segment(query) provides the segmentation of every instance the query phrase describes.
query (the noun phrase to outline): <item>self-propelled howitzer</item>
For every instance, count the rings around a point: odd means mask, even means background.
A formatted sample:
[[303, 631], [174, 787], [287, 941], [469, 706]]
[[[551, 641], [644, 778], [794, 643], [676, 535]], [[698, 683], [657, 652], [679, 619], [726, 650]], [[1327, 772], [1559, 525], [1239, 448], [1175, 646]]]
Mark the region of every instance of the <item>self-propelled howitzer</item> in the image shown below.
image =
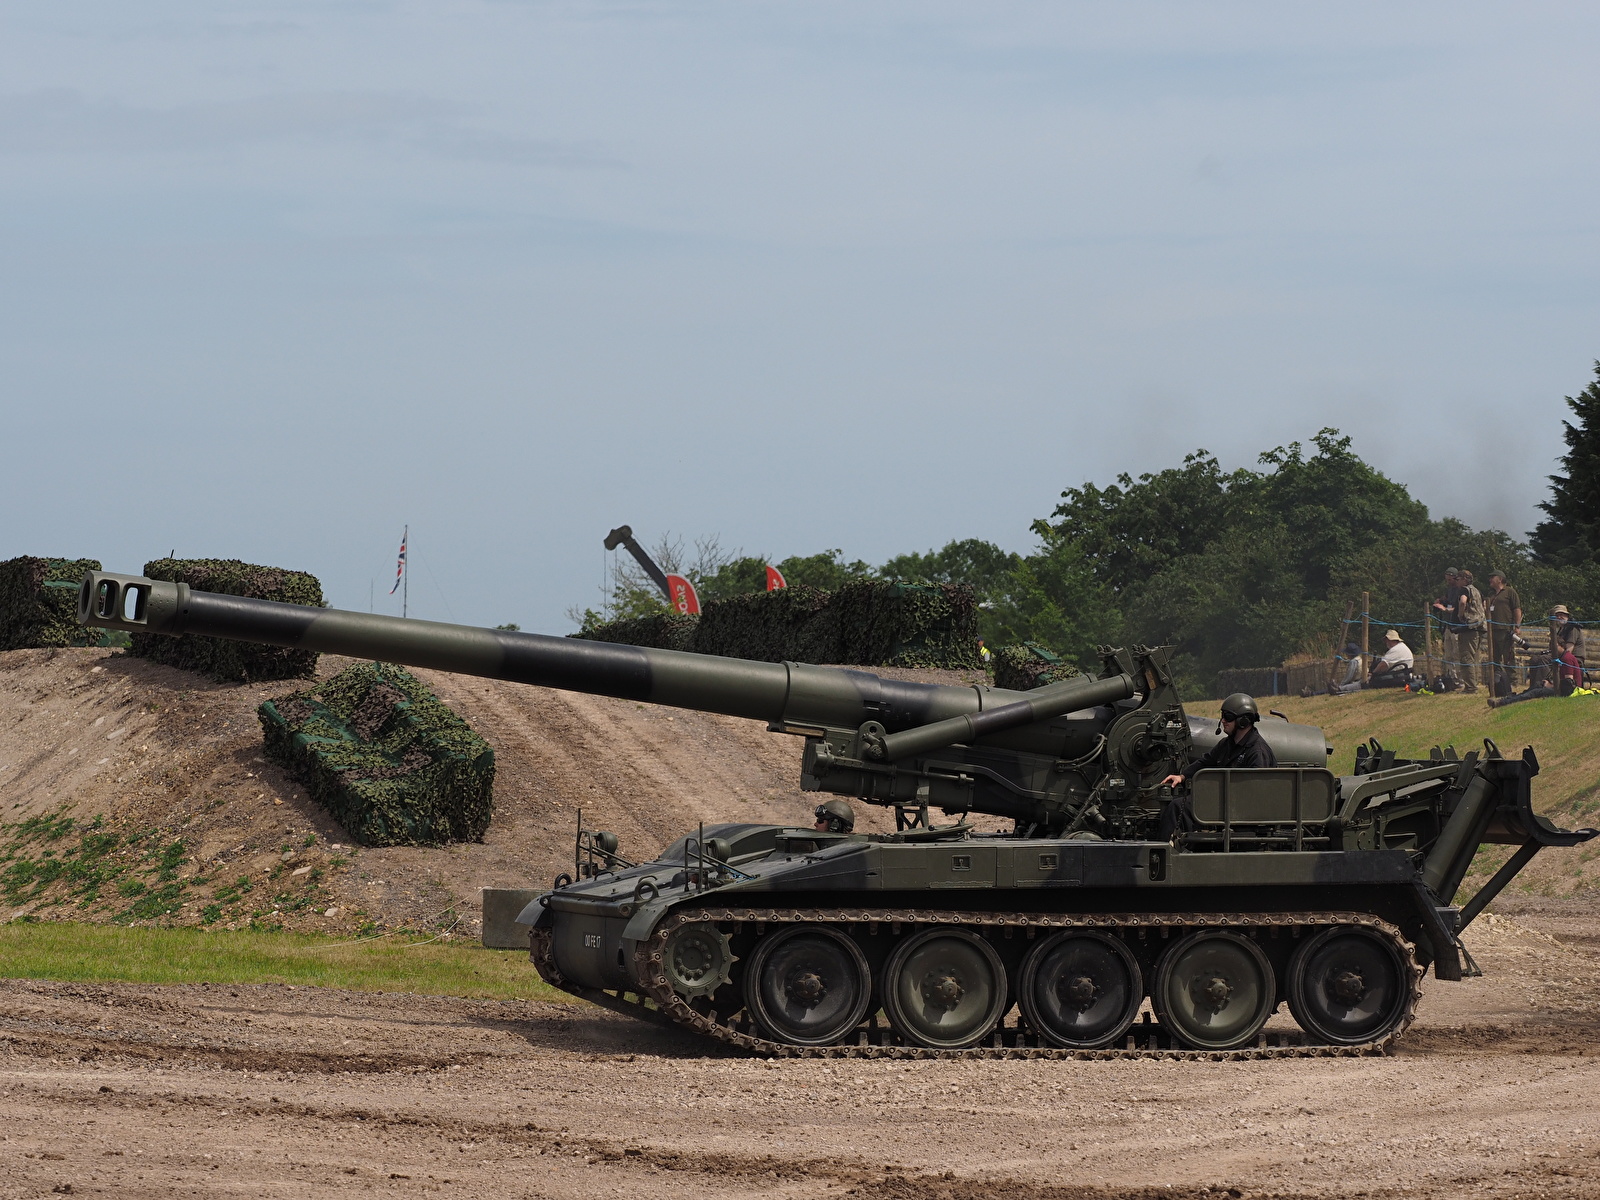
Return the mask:
[[[200, 634], [353, 656], [751, 718], [803, 739], [801, 787], [894, 808], [897, 832], [885, 835], [725, 823], [688, 833], [649, 862], [631, 863], [612, 835], [580, 829], [574, 869], [523, 911], [537, 968], [556, 987], [639, 1016], [670, 1019], [722, 1041], [765, 1053], [860, 1054], [1362, 1053], [1387, 1048], [1412, 1019], [1424, 967], [1448, 981], [1471, 969], [1457, 934], [1543, 845], [1576, 845], [1597, 831], [1560, 831], [1531, 809], [1532, 749], [1510, 760], [1495, 748], [1402, 761], [1373, 741], [1358, 752], [1355, 773], [1336, 779], [1322, 731], [1274, 716], [1259, 727], [1279, 760], [1275, 769], [1201, 771], [1193, 780], [1191, 816], [1167, 839], [1165, 778], [1221, 736], [1214, 723], [1185, 714], [1161, 648], [1103, 649], [1100, 671], [1026, 693], [894, 681], [858, 670], [740, 660], [314, 608], [195, 591], [182, 584], [93, 572], [81, 587], [80, 620], [105, 629]], [[1475, 851], [1486, 841], [1521, 848], [1462, 908], [1454, 900]], [[1265, 1023], [1285, 1000], [1300, 1029], [1268, 1034]], [[1000, 832], [979, 832], [965, 817], [978, 812], [1011, 822]]]

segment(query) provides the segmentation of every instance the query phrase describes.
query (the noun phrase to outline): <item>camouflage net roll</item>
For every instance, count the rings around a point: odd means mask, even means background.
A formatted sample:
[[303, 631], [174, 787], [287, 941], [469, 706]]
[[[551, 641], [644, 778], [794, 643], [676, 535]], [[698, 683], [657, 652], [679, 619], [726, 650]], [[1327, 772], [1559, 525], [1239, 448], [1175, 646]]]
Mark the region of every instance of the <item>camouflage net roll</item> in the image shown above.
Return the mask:
[[0, 563], [0, 650], [100, 645], [103, 631], [85, 628], [77, 623], [76, 609], [79, 586], [86, 571], [102, 569], [99, 560], [73, 560], [22, 556]]
[[[221, 682], [245, 682], [314, 677], [318, 655], [313, 652], [187, 634], [176, 637], [134, 633], [131, 653], [168, 665], [207, 675]], [[166, 559], [145, 563], [144, 574], [147, 578], [185, 583], [197, 590], [307, 605], [326, 606], [318, 579], [309, 573], [244, 563], [237, 560], [190, 560]]]
[[368, 663], [352, 666], [317, 687], [264, 702], [258, 707], [266, 755], [289, 771], [357, 843], [368, 846], [427, 845], [482, 840], [490, 822], [495, 768], [493, 749], [412, 674], [392, 664]]
[[574, 637], [761, 661], [962, 668], [978, 667], [976, 607], [970, 588], [953, 585], [924, 586], [864, 580], [831, 592], [800, 585], [706, 603], [699, 618], [672, 613], [586, 628]]
[[997, 689], [1028, 690], [1077, 676], [1081, 673], [1077, 667], [1063, 660], [1044, 647], [1034, 643], [1004, 645], [993, 652], [994, 685]]

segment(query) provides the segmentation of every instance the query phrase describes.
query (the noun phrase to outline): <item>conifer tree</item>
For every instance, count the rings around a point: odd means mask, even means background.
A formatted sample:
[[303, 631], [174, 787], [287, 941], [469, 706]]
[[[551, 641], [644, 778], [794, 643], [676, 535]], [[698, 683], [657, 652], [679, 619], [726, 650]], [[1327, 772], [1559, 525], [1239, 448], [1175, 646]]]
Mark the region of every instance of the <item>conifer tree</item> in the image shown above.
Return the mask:
[[1595, 378], [1578, 396], [1565, 399], [1578, 421], [1564, 421], [1564, 438], [1569, 450], [1560, 460], [1566, 474], [1550, 475], [1551, 499], [1538, 506], [1549, 516], [1530, 535], [1531, 546], [1539, 559], [1552, 565], [1578, 565], [1592, 560], [1600, 546], [1600, 362], [1595, 363]]

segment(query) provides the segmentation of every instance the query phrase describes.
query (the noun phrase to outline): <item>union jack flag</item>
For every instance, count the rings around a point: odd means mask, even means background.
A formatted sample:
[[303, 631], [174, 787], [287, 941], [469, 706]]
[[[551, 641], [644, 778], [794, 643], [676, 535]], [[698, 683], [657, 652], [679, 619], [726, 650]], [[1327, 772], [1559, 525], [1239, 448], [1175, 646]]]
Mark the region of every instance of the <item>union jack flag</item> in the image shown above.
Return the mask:
[[404, 529], [398, 555], [396, 578], [390, 593], [391, 597], [399, 587], [404, 573], [407, 555], [408, 525]]

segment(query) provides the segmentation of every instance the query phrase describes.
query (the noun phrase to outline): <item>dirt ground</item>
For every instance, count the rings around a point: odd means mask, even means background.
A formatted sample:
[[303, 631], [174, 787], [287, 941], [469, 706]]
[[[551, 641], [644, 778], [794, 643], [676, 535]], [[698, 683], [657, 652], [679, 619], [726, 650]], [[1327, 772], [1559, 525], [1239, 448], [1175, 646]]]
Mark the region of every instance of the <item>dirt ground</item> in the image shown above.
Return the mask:
[[1430, 981], [1419, 1020], [1396, 1057], [1223, 1063], [1132, 1062], [764, 1061], [715, 1052], [682, 1035], [578, 1004], [505, 1003], [269, 986], [145, 987], [0, 981], [0, 1198], [94, 1193], [124, 1196], [320, 1196], [357, 1190], [396, 1195], [547, 1197], [646, 1195], [666, 1197], [849, 1196], [890, 1200], [967, 1200], [997, 1196], [1062, 1200], [1209, 1196], [1590, 1197], [1600, 1194], [1599, 942], [1596, 905], [1566, 900], [1480, 921], [1467, 940], [1487, 975], [1455, 985]]

